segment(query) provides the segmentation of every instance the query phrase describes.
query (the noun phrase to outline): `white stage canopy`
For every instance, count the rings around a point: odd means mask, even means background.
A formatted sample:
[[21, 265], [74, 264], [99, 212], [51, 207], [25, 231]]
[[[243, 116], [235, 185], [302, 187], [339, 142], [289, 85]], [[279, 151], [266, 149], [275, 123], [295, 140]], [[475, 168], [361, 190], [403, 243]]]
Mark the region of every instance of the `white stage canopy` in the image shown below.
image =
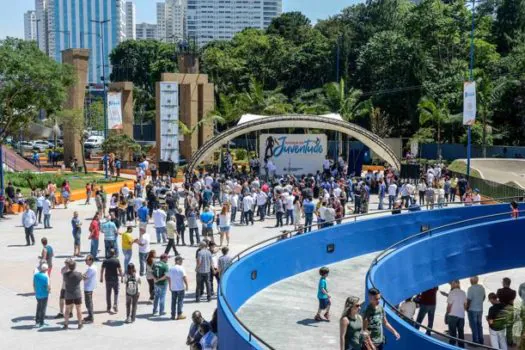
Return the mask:
[[[244, 114], [240, 119], [237, 125], [239, 126], [240, 125], [257, 120], [269, 117], [269, 116], [250, 114]], [[327, 118], [335, 120], [343, 121], [342, 117], [338, 114], [326, 114], [324, 115], [315, 115], [315, 117], [320, 117]], [[308, 117], [308, 115], [300, 115], [303, 117]], [[273, 115], [270, 117], [277, 117], [279, 116]], [[291, 115], [287, 115], [285, 116], [289, 116]]]

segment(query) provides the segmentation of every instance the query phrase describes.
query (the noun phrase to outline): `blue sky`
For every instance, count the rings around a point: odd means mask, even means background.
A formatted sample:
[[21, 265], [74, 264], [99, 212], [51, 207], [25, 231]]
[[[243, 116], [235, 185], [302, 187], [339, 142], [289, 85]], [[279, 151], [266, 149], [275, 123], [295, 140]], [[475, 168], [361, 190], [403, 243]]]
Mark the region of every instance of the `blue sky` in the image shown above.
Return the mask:
[[[359, 2], [359, 0], [283, 0], [283, 11], [301, 11], [315, 23], [319, 19], [324, 19], [332, 15], [339, 13], [341, 9], [354, 3]], [[5, 2], [0, 13], [0, 38], [5, 38], [6, 36], [23, 37], [24, 33], [23, 22], [23, 14], [28, 10], [34, 10], [34, 0], [17, 0], [15, 1], [10, 1], [8, 6]], [[155, 22], [155, 0], [134, 0], [137, 8], [137, 22]], [[3, 2], [8, 0], [1, 0]]]

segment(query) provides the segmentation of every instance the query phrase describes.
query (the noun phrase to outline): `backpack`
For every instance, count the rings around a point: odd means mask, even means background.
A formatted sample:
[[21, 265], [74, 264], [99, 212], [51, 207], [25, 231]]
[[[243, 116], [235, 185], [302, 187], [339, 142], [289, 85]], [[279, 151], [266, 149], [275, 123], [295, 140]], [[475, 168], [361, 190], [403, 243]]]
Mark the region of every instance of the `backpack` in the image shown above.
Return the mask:
[[135, 277], [130, 275], [129, 275], [127, 280], [126, 283], [126, 294], [130, 296], [135, 296], [138, 292], [138, 283]]

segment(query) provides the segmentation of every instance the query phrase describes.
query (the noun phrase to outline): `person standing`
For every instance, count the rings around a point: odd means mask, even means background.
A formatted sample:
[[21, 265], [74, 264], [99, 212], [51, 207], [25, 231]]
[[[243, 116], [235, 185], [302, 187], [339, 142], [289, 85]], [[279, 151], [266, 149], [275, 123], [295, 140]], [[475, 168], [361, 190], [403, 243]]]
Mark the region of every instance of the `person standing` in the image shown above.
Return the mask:
[[175, 215], [176, 229], [177, 235], [176, 243], [178, 246], [181, 240], [184, 247], [186, 245], [185, 240], [185, 217], [183, 211], [181, 207], [177, 207], [175, 210]]
[[[467, 297], [464, 291], [460, 287], [460, 283], [458, 279], [451, 282], [451, 290], [448, 296], [447, 303], [447, 318], [450, 337], [451, 336], [455, 338], [464, 339], [465, 311], [467, 304]], [[465, 344], [449, 338], [449, 344], [463, 348]]]
[[312, 227], [313, 223], [313, 216], [315, 209], [315, 205], [311, 196], [310, 196], [304, 200], [303, 205], [303, 210], [305, 218], [305, 232], [311, 232]]
[[389, 210], [393, 208], [392, 207], [397, 197], [397, 184], [394, 182], [392, 182], [388, 187], [389, 205]]
[[133, 244], [138, 242], [138, 240], [133, 238], [132, 231], [133, 233], [133, 228], [132, 226], [128, 226], [126, 232], [122, 234], [122, 247], [124, 258], [124, 268], [127, 272], [127, 267], [130, 262], [132, 258], [132, 248]]
[[368, 331], [370, 334], [371, 341], [377, 350], [384, 350], [385, 339], [383, 327], [387, 328], [394, 336], [398, 340], [400, 339], [400, 335], [390, 324], [387, 319], [383, 308], [380, 304], [381, 296], [380, 292], [375, 288], [371, 288], [368, 293], [369, 303], [363, 315], [363, 330]]
[[276, 199], [274, 203], [276, 218], [276, 223], [275, 227], [282, 227], [283, 225], [283, 216], [285, 211], [285, 207], [283, 199], [283, 196], [278, 194]]
[[42, 211], [44, 218], [44, 229], [48, 229], [52, 228], [50, 224], [50, 219], [51, 215], [50, 213], [51, 207], [52, 205], [48, 194], [47, 196], [46, 194], [45, 199], [43, 202]]
[[138, 241], [139, 249], [139, 256], [140, 272], [140, 276], [144, 276], [145, 274], [146, 262], [148, 254], [150, 251], [150, 235], [144, 231], [140, 230], [140, 236]]
[[224, 238], [226, 238], [226, 245], [229, 246], [230, 238], [230, 229], [231, 221], [230, 208], [228, 203], [224, 203], [221, 211], [219, 215], [219, 224], [220, 240], [220, 244], [221, 248], [223, 246]]
[[36, 213], [38, 220], [38, 224], [41, 224], [42, 222], [43, 207], [43, 203], [45, 200], [44, 193], [42, 192], [41, 191], [38, 195], [36, 202], [37, 208], [37, 213]]
[[383, 210], [384, 208], [384, 199], [387, 191], [386, 186], [383, 181], [382, 178], [380, 181], [379, 179], [378, 192], [378, 200], [379, 198], [378, 210]]
[[94, 216], [90, 224], [89, 230], [90, 232], [89, 238], [91, 241], [90, 253], [94, 260], [97, 261], [99, 243], [100, 231], [100, 224], [99, 213], [97, 212]]
[[268, 198], [267, 194], [259, 189], [257, 189], [256, 200], [256, 204], [257, 204], [260, 221], [263, 222], [265, 218], [266, 211], [266, 207]]
[[507, 313], [505, 310], [505, 305], [500, 303], [495, 293], [491, 293], [487, 296], [489, 300], [492, 305], [489, 309], [488, 314], [486, 318], [489, 325], [489, 333], [491, 342], [491, 346], [496, 349], [500, 349], [507, 350], [506, 331], [506, 327]]
[[22, 215], [22, 224], [25, 230], [26, 246], [33, 245], [35, 244], [35, 240], [33, 230], [34, 232], [34, 227], [36, 224], [36, 216], [34, 212], [26, 202], [25, 206], [25, 210], [23, 214]]
[[[434, 287], [421, 293], [417, 298], [419, 302], [419, 311], [416, 320], [417, 324], [421, 324], [426, 315], [428, 314], [428, 328], [431, 329], [433, 328], [434, 319], [436, 307], [436, 298], [438, 287]], [[431, 330], [426, 330], [426, 334], [430, 336], [431, 334]], [[419, 326], [416, 325], [416, 329], [419, 329]]]
[[33, 276], [33, 286], [37, 302], [37, 306], [35, 320], [35, 326], [39, 328], [46, 326], [45, 322], [45, 318], [50, 288], [48, 272], [48, 266], [45, 262], [40, 265], [39, 271]]
[[177, 230], [177, 226], [174, 220], [173, 216], [170, 216], [166, 224], [166, 230], [168, 239], [168, 243], [165, 250], [164, 254], [168, 255], [171, 250], [173, 249], [175, 256], [179, 255], [179, 254], [176, 248], [175, 240], [178, 235]]
[[96, 287], [97, 268], [94, 264], [95, 259], [92, 255], [88, 255], [85, 260], [87, 268], [83, 275], [84, 285], [84, 290], [85, 304], [88, 315], [83, 321], [85, 323], [90, 323], [94, 322], [93, 294]]
[[229, 254], [229, 248], [227, 247], [222, 247], [221, 251], [223, 255], [218, 259], [218, 274], [220, 280], [226, 270], [231, 264], [232, 258]]
[[166, 228], [166, 222], [167, 216], [166, 212], [162, 209], [158, 207], [153, 211], [152, 215], [156, 232], [157, 242], [157, 244], [163, 243], [167, 243]]
[[[152, 271], [155, 283], [154, 288], [153, 317], [158, 315], [162, 316], [165, 315], [165, 300], [167, 285], [168, 276], [167, 276], [169, 268], [167, 264], [168, 256], [167, 254], [162, 254], [159, 261], [156, 262], [153, 266], [153, 271]], [[159, 314], [156, 312], [159, 311]]]
[[182, 265], [183, 259], [180, 255], [175, 258], [175, 266], [171, 267], [168, 272], [168, 277], [171, 294], [171, 320], [182, 320], [187, 317], [183, 314], [183, 306], [185, 294], [185, 291], [188, 291], [188, 285], [187, 276], [184, 268]]
[[70, 314], [72, 313], [73, 305], [75, 306], [77, 316], [78, 324], [78, 329], [82, 329], [83, 325], [81, 308], [82, 302], [82, 295], [81, 291], [80, 284], [83, 279], [82, 273], [75, 271], [76, 267], [76, 263], [72, 261], [68, 264], [69, 270], [64, 275], [65, 298], [65, 302], [66, 308], [64, 316], [64, 324], [63, 328], [68, 329]]
[[248, 225], [250, 221], [252, 225], [254, 225], [253, 212], [254, 203], [254, 199], [251, 195], [247, 193], [247, 194], [243, 196], [243, 202], [242, 200], [244, 218], [246, 225]]
[[213, 225], [215, 217], [215, 215], [209, 207], [205, 207], [204, 210], [200, 216], [200, 219], [202, 223], [202, 233], [203, 237], [208, 237], [212, 241], [214, 240], [213, 233]]
[[[197, 218], [198, 218], [198, 214], [196, 208], [192, 206], [190, 206], [187, 210], [187, 211], [186, 215], [188, 224], [190, 240], [190, 245], [193, 247], [195, 243], [199, 244], [201, 242], [200, 241]], [[194, 234], [195, 236], [195, 242], [194, 239]]]
[[[505, 277], [502, 281], [503, 287], [497, 290], [497, 296], [499, 300], [504, 306], [507, 312], [513, 312], [513, 307], [516, 296], [516, 291], [510, 288], [511, 282], [511, 278]], [[507, 344], [509, 347], [514, 346], [513, 331], [513, 326], [512, 322], [508, 322], [510, 323], [506, 327], [506, 334]]]
[[484, 287], [478, 284], [479, 280], [478, 275], [470, 278], [471, 285], [467, 291], [467, 313], [470, 327], [472, 331], [472, 338], [473, 342], [480, 344], [484, 344], [483, 329], [482, 325], [483, 305], [486, 296]]
[[111, 314], [111, 294], [113, 291], [114, 297], [113, 310], [116, 314], [118, 311], [118, 304], [119, 282], [119, 277], [122, 277], [122, 270], [120, 262], [115, 256], [115, 252], [114, 249], [109, 249], [109, 257], [104, 260], [101, 271], [100, 276], [100, 283], [103, 283], [105, 279], [106, 289], [106, 296], [107, 312]]
[[50, 278], [53, 264], [54, 251], [53, 249], [49, 244], [48, 246], [48, 241], [46, 237], [42, 237], [41, 241], [43, 248], [41, 252], [40, 259], [46, 262], [47, 266], [47, 273]]
[[204, 292], [204, 285], [206, 285], [207, 299], [209, 303], [211, 300], [211, 284], [210, 275], [212, 263], [212, 257], [211, 252], [207, 249], [207, 245], [205, 241], [202, 241], [199, 245], [199, 250], [197, 253], [197, 266], [196, 270], [197, 274], [197, 281], [196, 302], [201, 302], [201, 297]]
[[91, 196], [92, 194], [93, 188], [92, 184], [88, 182], [87, 184], [86, 182], [85, 188], [86, 198], [85, 205], [89, 205], [90, 203]]
[[106, 221], [100, 225], [101, 231], [104, 235], [105, 258], [108, 259], [110, 258], [110, 252], [112, 249], [115, 253], [116, 246], [115, 244], [118, 233], [117, 227], [111, 219], [111, 215], [106, 215]]
[[72, 229], [72, 233], [74, 241], [74, 251], [73, 256], [78, 257], [80, 257], [81, 228], [82, 223], [81, 222], [77, 211], [73, 212], [73, 217], [71, 221]]
[[141, 284], [141, 278], [137, 276], [135, 266], [132, 262], [127, 265], [126, 277], [125, 275], [124, 281], [126, 288], [126, 323], [131, 323], [135, 322], [137, 306], [140, 295], [139, 288]]
[[328, 267], [322, 267], [319, 271], [320, 277], [321, 275], [318, 285], [318, 289], [317, 296], [319, 304], [318, 310], [315, 316], [315, 321], [329, 321], [330, 319], [329, 313], [330, 309], [331, 301], [331, 297], [328, 292], [326, 278], [328, 277], [329, 271]]

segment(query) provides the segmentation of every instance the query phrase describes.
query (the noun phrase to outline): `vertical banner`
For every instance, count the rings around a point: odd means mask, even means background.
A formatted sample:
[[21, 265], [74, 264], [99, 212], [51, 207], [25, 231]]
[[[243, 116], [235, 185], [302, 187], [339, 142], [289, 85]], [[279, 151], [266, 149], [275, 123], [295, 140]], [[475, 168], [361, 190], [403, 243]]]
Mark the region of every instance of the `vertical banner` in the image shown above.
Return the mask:
[[175, 82], [160, 82], [160, 140], [156, 140], [160, 146], [160, 160], [166, 162], [172, 162], [178, 165], [179, 159], [179, 93], [178, 84]]
[[122, 105], [121, 107], [122, 96], [121, 92], [107, 92], [107, 105], [108, 127], [109, 130], [116, 130], [123, 129], [122, 114]]
[[475, 123], [476, 113], [476, 86], [475, 82], [464, 82], [464, 86], [463, 117], [463, 125], [467, 125], [471, 126]]
[[323, 134], [261, 134], [259, 138], [259, 150], [261, 169], [264, 169], [265, 162], [271, 161], [275, 167], [276, 174], [287, 174], [302, 175], [315, 174], [318, 170], [322, 170], [323, 161], [327, 153], [327, 137]]

